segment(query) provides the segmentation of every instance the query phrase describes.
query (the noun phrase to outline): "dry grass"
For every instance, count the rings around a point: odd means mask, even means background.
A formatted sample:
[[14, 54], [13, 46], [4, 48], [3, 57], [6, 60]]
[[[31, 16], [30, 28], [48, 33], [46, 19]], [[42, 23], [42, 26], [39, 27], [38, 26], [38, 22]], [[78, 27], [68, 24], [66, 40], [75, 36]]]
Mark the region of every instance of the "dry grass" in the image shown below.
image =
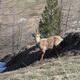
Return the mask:
[[3, 73], [4, 74], [0, 74], [0, 80], [79, 80], [80, 78], [80, 56], [77, 56], [73, 57], [63, 57], [58, 59], [54, 59], [54, 58], [49, 60], [45, 60], [44, 63], [45, 64], [38, 64], [37, 62], [33, 65], [35, 66], [29, 66], [25, 68], [20, 69], [15, 71]]

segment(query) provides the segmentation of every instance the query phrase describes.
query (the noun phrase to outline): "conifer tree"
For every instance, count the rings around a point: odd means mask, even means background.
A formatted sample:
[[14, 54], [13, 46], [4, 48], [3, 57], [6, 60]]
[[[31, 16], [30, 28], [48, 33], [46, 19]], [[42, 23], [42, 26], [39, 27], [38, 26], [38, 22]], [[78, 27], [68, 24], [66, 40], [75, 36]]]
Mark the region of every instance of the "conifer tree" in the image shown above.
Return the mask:
[[41, 37], [48, 37], [54, 35], [59, 35], [60, 33], [60, 29], [59, 22], [60, 24], [59, 20], [60, 22], [59, 18], [60, 19], [59, 13], [58, 2], [57, 0], [46, 0], [47, 2], [47, 6], [46, 6], [44, 11], [42, 15], [42, 19], [41, 17], [39, 24], [39, 29], [38, 29], [41, 35]]

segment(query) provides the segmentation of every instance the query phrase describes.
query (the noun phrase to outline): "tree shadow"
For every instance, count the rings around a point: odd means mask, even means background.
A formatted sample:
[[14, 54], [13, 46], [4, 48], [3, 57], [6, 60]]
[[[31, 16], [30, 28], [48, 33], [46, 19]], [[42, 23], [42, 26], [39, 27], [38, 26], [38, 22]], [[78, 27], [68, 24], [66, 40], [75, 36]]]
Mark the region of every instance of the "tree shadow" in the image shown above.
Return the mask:
[[[7, 66], [6, 64], [7, 68], [4, 72], [9, 71], [15, 70], [21, 68], [28, 66], [31, 64], [33, 64], [35, 62], [40, 60], [41, 59], [41, 55], [42, 55], [40, 51], [41, 50], [36, 51], [36, 47], [37, 49], [36, 45], [28, 49], [25, 49], [25, 50], [21, 52], [17, 55], [15, 57], [11, 58], [10, 55], [4, 57], [1, 61], [7, 62]], [[80, 50], [80, 34], [78, 33], [70, 33], [69, 35], [64, 38], [64, 40], [60, 43], [61, 44], [55, 47], [52, 48], [54, 49], [48, 49], [45, 54], [44, 56], [44, 60], [45, 59], [54, 58], [52, 57], [56, 58], [60, 55], [62, 54], [63, 57], [64, 53], [65, 52], [73, 50]]]
[[[34, 63], [35, 62], [40, 60], [41, 58], [42, 53], [41, 52], [40, 50], [36, 51], [34, 50], [36, 50], [36, 46], [34, 46], [28, 49], [23, 50], [25, 51], [19, 53], [19, 54], [12, 58], [10, 55], [5, 56], [1, 61], [0, 59], [0, 61], [5, 62], [7, 62], [7, 66], [6, 64], [7, 68], [4, 72], [11, 71], [21, 68], [28, 66]], [[56, 56], [56, 51], [53, 49], [48, 49], [45, 54], [44, 58], [48, 59], [53, 57], [56, 58], [57, 54]]]

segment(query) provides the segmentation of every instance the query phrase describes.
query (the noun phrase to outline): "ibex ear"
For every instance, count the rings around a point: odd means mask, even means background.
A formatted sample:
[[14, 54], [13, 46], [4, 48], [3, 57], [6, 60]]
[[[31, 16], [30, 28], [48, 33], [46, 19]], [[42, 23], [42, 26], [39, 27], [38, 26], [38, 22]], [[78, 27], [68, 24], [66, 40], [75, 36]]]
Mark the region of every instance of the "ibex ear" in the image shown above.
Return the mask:
[[38, 30], [36, 30], [36, 35], [38, 32]]
[[38, 35], [40, 35], [39, 30], [37, 28], [36, 33]]

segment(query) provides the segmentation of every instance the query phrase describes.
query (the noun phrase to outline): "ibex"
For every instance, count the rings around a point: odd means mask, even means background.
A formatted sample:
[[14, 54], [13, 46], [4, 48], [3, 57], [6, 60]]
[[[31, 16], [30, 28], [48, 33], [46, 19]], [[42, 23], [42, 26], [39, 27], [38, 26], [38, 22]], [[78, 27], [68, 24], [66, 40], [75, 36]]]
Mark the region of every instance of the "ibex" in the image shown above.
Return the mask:
[[61, 42], [62, 41], [64, 40], [59, 36], [58, 35], [49, 37], [50, 38], [42, 38], [41, 40], [40, 35], [40, 34], [38, 30], [37, 30], [35, 34], [34, 33], [32, 34], [35, 39], [36, 43], [39, 47], [39, 48], [42, 52], [42, 56], [40, 60], [41, 63], [43, 60], [44, 55], [46, 50], [50, 49], [48, 48], [53, 48], [55, 46], [59, 45]]

